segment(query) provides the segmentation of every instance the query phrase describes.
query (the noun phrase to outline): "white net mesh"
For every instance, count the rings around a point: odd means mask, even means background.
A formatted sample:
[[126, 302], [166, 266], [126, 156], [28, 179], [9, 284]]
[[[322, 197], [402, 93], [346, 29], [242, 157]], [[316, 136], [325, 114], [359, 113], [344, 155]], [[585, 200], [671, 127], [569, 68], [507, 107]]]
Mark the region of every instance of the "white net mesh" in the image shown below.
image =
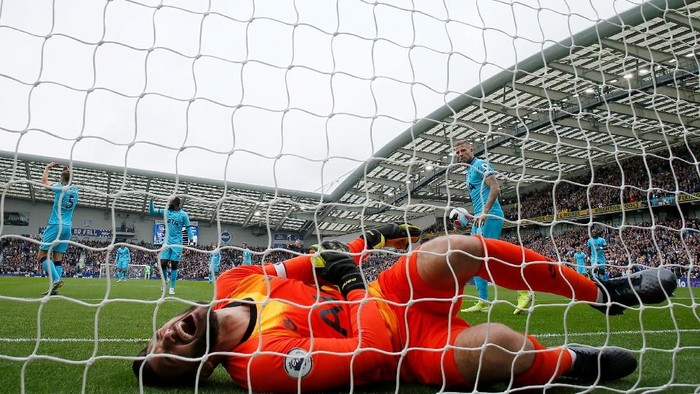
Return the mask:
[[[651, 267], [668, 267], [677, 274], [679, 287], [673, 305], [643, 306], [619, 318], [592, 314], [586, 304], [538, 293], [535, 307], [513, 316], [518, 294], [493, 286], [487, 307], [474, 314], [459, 314], [472, 324], [501, 323], [535, 336], [546, 346], [585, 344], [599, 349], [626, 348], [640, 363], [635, 373], [619, 381], [585, 383], [557, 380], [525, 385], [534, 390], [604, 389], [616, 392], [697, 391], [698, 305], [692, 286], [700, 284], [698, 202], [700, 198], [698, 37], [699, 3], [672, 0], [643, 2], [449, 1], [198, 1], [56, 1], [0, 0], [0, 206], [3, 210], [0, 306], [9, 320], [0, 330], [0, 367], [12, 392], [132, 391], [143, 386], [134, 379], [129, 364], [158, 328], [176, 313], [199, 300], [211, 301], [209, 245], [222, 246], [220, 273], [245, 261], [240, 233], [252, 240], [252, 264], [289, 258], [287, 236], [304, 239], [307, 247], [324, 236], [342, 237], [390, 221], [417, 223], [430, 237], [456, 231], [444, 216], [453, 207], [470, 206], [464, 179], [468, 169], [453, 157], [454, 142], [463, 139], [475, 143], [477, 155], [492, 163], [499, 179], [506, 222], [502, 238], [574, 267], [575, 253], [598, 228], [609, 244], [607, 275], [616, 276]], [[148, 215], [149, 199], [162, 209], [177, 194], [197, 227], [197, 243], [183, 253], [176, 290], [159, 289], [159, 280], [113, 285], [116, 272], [106, 252], [129, 236], [137, 238], [129, 279], [144, 278], [146, 266], [153, 264], [152, 278], [159, 278], [157, 234]], [[54, 297], [38, 297], [49, 285], [37, 260], [39, 226], [46, 226], [53, 194], [41, 184], [43, 165], [53, 160], [72, 167], [81, 195], [63, 268], [66, 286]], [[452, 389], [444, 379], [453, 370], [451, 344], [430, 349], [448, 361], [423, 365], [441, 376], [425, 386], [396, 370], [374, 383], [371, 373], [337, 378], [345, 384], [371, 383], [371, 392], [432, 392]], [[286, 361], [277, 369], [298, 380], [291, 389], [306, 390], [305, 373], [320, 366], [294, 350], [275, 354]], [[405, 252], [374, 253], [362, 266], [367, 279], [374, 279]], [[453, 308], [471, 307], [478, 298], [470, 285], [463, 296], [455, 294]], [[214, 390], [230, 389], [230, 379], [220, 368], [211, 378]], [[417, 349], [406, 340], [392, 350], [402, 363]], [[518, 384], [506, 375], [494, 390], [514, 390]], [[473, 361], [475, 372], [487, 368], [480, 349]], [[264, 359], [268, 353], [256, 348], [253, 359]]]

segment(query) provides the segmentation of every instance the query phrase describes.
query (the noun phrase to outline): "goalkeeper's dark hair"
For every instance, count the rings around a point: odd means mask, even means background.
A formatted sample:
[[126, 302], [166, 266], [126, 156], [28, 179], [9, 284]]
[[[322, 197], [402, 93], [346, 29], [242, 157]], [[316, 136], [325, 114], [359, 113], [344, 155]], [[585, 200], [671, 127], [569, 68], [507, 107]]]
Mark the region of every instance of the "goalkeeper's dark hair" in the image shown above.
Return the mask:
[[168, 209], [172, 211], [176, 211], [181, 209], [181, 199], [178, 197], [176, 196], [169, 200], [169, 202]]
[[[192, 374], [182, 374], [175, 378], [165, 378], [157, 374], [145, 359], [136, 359], [132, 364], [132, 370], [137, 379], [140, 379], [144, 386], [159, 387], [186, 386], [190, 386], [194, 384], [196, 380], [196, 372]], [[138, 357], [144, 357], [148, 354], [147, 347], [145, 347], [139, 352]]]

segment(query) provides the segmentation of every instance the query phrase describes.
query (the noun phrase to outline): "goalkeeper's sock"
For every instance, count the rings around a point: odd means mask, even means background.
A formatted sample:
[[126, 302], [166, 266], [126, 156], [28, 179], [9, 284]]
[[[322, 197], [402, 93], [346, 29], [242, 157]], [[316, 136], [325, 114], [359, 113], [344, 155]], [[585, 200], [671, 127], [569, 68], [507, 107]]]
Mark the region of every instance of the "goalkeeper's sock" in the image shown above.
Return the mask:
[[44, 270], [51, 279], [54, 284], [56, 282], [61, 279], [54, 264], [51, 260], [46, 257], [43, 257], [40, 261]]
[[569, 298], [592, 302], [598, 302], [599, 290], [597, 285], [591, 280], [564, 265], [560, 265], [534, 251], [500, 240], [481, 238], [484, 248], [484, 253], [487, 259], [475, 275], [490, 281], [495, 284], [514, 290], [530, 290], [546, 292], [563, 296]]
[[541, 385], [552, 381], [570, 370], [573, 363], [571, 352], [563, 347], [547, 348], [539, 343], [534, 337], [528, 336], [535, 349], [534, 357], [531, 367], [524, 372], [514, 377], [514, 383], [516, 386]]
[[488, 301], [488, 282], [482, 278], [475, 275], [474, 279], [474, 283], [477, 289], [478, 295], [478, 296], [481, 300]]
[[63, 272], [62, 263], [61, 261], [58, 261], [54, 263], [55, 268], [58, 276], [55, 280], [56, 281], [60, 280], [61, 277]]
[[178, 276], [178, 269], [173, 269], [172, 271], [171, 269], [170, 282], [170, 286], [171, 288], [175, 288], [175, 284]]

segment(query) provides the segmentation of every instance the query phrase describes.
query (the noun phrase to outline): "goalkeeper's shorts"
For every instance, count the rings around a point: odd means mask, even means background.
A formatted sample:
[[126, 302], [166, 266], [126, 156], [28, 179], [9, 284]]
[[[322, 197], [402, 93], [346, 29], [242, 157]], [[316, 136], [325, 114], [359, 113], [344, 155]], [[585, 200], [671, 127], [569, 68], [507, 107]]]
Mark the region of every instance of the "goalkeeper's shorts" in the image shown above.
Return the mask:
[[[454, 302], [455, 296], [463, 293], [463, 288], [443, 289], [433, 289], [423, 282], [418, 275], [416, 262], [418, 253], [414, 251], [407, 256], [403, 256], [390, 268], [379, 275], [377, 282], [384, 298], [403, 305], [390, 305], [398, 321], [396, 326], [400, 333], [400, 338], [408, 338], [408, 351], [402, 364], [401, 373], [401, 381], [410, 381], [433, 385], [442, 385], [444, 372], [447, 387], [467, 387], [471, 386], [460, 374], [454, 360], [454, 350], [448, 345], [454, 345], [457, 335], [470, 325], [456, 315], [461, 306], [461, 296]], [[443, 349], [440, 351], [411, 350], [416, 348]], [[410, 300], [414, 302], [406, 314], [406, 305]], [[421, 300], [428, 298], [433, 300]]]

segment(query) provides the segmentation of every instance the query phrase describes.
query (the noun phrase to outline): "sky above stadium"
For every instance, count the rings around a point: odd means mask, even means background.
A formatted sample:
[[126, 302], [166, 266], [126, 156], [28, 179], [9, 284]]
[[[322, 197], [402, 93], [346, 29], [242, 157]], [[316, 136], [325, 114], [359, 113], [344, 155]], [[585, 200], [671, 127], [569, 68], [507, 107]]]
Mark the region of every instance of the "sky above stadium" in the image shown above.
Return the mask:
[[639, 5], [641, 1], [580, 0], [501, 1], [427, 0], [371, 2], [353, 0], [241, 1], [180, 1], [0, 0], [0, 150], [85, 162], [313, 192], [331, 193], [351, 172], [418, 120], [486, 79], [549, 46], [614, 15]]

